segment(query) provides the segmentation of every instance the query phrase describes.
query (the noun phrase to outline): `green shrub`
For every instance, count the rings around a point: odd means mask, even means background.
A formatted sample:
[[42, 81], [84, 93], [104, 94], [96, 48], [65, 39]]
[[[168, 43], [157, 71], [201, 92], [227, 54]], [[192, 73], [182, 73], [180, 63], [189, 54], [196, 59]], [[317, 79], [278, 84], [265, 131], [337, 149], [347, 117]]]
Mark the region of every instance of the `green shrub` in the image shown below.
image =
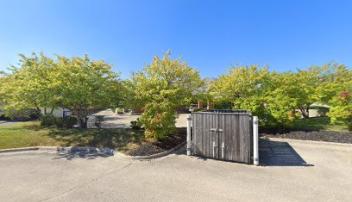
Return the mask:
[[20, 110], [9, 110], [5, 111], [5, 116], [12, 120], [16, 120], [21, 121], [31, 120], [38, 119], [39, 117], [40, 112], [34, 109], [24, 109]]
[[61, 118], [56, 118], [55, 123], [56, 127], [61, 128], [73, 128], [74, 125], [77, 124], [77, 118], [70, 116], [68, 117], [63, 118], [59, 117]]
[[138, 117], [136, 121], [132, 121], [130, 122], [131, 124], [131, 128], [134, 129], [138, 130], [142, 128], [142, 124], [139, 118]]
[[54, 115], [48, 114], [46, 115], [44, 115], [40, 117], [40, 125], [44, 127], [46, 127], [55, 126], [57, 121], [56, 117], [52, 116]]
[[334, 97], [330, 100], [330, 110], [328, 114], [328, 115], [331, 119], [332, 124], [333, 123], [340, 122], [338, 121], [345, 123], [348, 127], [349, 130], [352, 131], [352, 90], [348, 91], [343, 91], [339, 93]]
[[145, 110], [141, 117], [141, 121], [145, 127], [145, 137], [149, 139], [154, 139], [158, 140], [166, 138], [169, 134], [172, 134], [175, 130], [176, 129], [175, 125], [176, 115], [175, 109], [176, 108], [172, 107], [172, 103], [166, 102], [166, 101], [162, 103], [150, 103], [146, 105]]
[[116, 110], [115, 110], [117, 114], [123, 114], [124, 113], [124, 109], [122, 108], [116, 108]]
[[65, 117], [64, 120], [64, 127], [69, 128], [73, 128], [74, 126], [75, 125], [76, 125], [78, 121], [76, 117], [68, 116], [70, 117]]
[[146, 66], [142, 71], [134, 74], [132, 80], [134, 87], [134, 93], [136, 101], [144, 110], [141, 120], [145, 129], [145, 138], [157, 140], [165, 138], [175, 130], [176, 110], [182, 107], [187, 106], [192, 102], [193, 93], [201, 87], [202, 81], [198, 72], [180, 60], [172, 60], [167, 53], [163, 58], [155, 57], [150, 65]]
[[55, 126], [58, 128], [63, 128], [64, 126], [64, 119], [60, 117], [61, 118], [55, 118]]

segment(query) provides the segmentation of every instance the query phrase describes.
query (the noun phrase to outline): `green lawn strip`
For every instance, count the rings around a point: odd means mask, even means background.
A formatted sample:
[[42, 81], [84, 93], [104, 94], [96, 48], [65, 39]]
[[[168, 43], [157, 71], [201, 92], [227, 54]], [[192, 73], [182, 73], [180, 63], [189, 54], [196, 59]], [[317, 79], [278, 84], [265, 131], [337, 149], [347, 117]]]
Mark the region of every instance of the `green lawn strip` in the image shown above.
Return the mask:
[[295, 123], [292, 124], [292, 128], [296, 130], [318, 130], [331, 131], [335, 131], [339, 132], [348, 131], [348, 127], [343, 123], [338, 123], [334, 124], [330, 123], [330, 119], [327, 117], [314, 117], [316, 118], [303, 119], [299, 119], [293, 122]]
[[[146, 142], [144, 138], [143, 131], [128, 129], [67, 129], [45, 128], [41, 127], [38, 121], [34, 121], [30, 122], [24, 122], [0, 126], [0, 149], [14, 148], [36, 146], [83, 146], [106, 147], [118, 150], [127, 153], [129, 151], [138, 147]], [[316, 130], [339, 131], [347, 131], [347, 126], [341, 123], [332, 125], [327, 117], [318, 117], [320, 118], [300, 119], [294, 122], [292, 127], [297, 130]]]
[[118, 149], [128, 150], [133, 145], [140, 145], [144, 140], [143, 132], [129, 129], [65, 129], [45, 128], [41, 127], [37, 121], [33, 122], [29, 122], [17, 123], [9, 125], [0, 126], [0, 149], [36, 146], [84, 146], [107, 147], [115, 149], [120, 148]]
[[0, 149], [15, 148], [19, 147], [42, 146], [55, 146], [60, 144], [59, 142], [47, 136], [49, 129], [41, 129], [38, 122], [24, 122], [22, 123], [17, 123], [8, 125], [0, 126]]

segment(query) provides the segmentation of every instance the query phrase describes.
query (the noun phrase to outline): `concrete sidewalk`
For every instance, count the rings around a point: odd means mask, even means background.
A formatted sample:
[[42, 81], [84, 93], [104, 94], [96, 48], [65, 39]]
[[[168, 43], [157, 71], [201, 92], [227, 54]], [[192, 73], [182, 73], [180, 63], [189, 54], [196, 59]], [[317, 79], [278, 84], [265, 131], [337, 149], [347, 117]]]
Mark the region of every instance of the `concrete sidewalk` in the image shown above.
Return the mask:
[[[281, 164], [269, 163], [265, 166], [255, 166], [186, 156], [182, 153], [173, 154], [163, 158], [149, 161], [134, 161], [117, 155], [105, 158], [99, 157], [90, 159], [82, 158], [74, 158], [70, 160], [48, 153], [25, 152], [0, 155], [0, 201], [7, 201], [350, 201], [352, 196], [352, 145], [316, 143], [297, 141], [275, 141], [263, 148], [271, 151], [266, 155], [273, 155], [277, 158], [283, 157], [292, 150], [307, 164]], [[292, 149], [284, 149], [282, 142], [288, 144]], [[282, 148], [275, 149], [275, 145]]]

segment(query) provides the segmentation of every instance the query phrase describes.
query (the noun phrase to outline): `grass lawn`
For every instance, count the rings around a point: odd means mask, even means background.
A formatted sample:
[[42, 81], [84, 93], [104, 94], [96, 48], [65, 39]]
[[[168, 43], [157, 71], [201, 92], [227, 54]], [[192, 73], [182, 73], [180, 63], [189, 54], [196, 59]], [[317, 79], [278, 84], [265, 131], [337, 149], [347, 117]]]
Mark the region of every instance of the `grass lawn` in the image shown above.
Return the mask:
[[312, 131], [310, 130], [316, 131], [314, 130], [333, 131], [348, 131], [348, 126], [343, 123], [332, 124], [330, 123], [330, 119], [327, 117], [314, 117], [316, 118], [303, 119], [299, 119], [294, 122], [292, 126], [292, 129], [297, 130], [305, 130]]
[[126, 151], [142, 145], [144, 141], [143, 131], [138, 131], [130, 129], [66, 129], [44, 128], [40, 126], [38, 121], [33, 121], [31, 122], [24, 122], [0, 126], [0, 149], [35, 146], [84, 146], [107, 147], [115, 149], [119, 148], [119, 150]]
[[[67, 129], [45, 128], [41, 127], [38, 121], [33, 121], [31, 122], [23, 122], [7, 125], [0, 125], [0, 149], [1, 149], [36, 146], [84, 146], [107, 147], [127, 153], [133, 153], [133, 150], [140, 150], [140, 148], [145, 148], [146, 144], [150, 144], [150, 142], [144, 139], [143, 131], [139, 130], [125, 129]], [[294, 122], [292, 126], [292, 130], [309, 131], [321, 130], [326, 131], [348, 131], [347, 126], [341, 123], [339, 124], [331, 124], [328, 117], [319, 117], [321, 118], [300, 119]], [[183, 139], [175, 139], [169, 138], [169, 140], [164, 142], [156, 142], [152, 144], [162, 148], [172, 147], [174, 142], [179, 142]]]

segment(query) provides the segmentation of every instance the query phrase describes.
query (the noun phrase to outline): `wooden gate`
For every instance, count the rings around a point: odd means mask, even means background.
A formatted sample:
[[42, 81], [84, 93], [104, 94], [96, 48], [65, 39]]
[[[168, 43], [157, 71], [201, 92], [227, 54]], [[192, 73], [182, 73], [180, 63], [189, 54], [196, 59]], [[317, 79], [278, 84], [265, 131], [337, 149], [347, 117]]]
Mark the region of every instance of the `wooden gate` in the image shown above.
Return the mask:
[[239, 111], [237, 112], [200, 112], [192, 113], [192, 150], [194, 154], [209, 158], [247, 163], [252, 163], [252, 115], [248, 112]]

